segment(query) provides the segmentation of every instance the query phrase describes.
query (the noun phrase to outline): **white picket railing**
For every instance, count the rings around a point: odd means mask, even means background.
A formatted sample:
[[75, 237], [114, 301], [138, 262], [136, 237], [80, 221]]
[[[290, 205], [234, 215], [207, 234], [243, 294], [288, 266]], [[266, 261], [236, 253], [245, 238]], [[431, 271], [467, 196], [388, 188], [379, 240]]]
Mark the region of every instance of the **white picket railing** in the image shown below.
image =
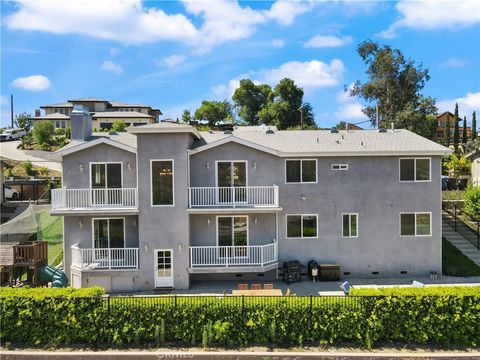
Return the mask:
[[131, 208], [137, 208], [138, 200], [138, 193], [136, 188], [118, 188], [96, 189], [71, 189], [63, 188], [61, 189], [53, 189], [51, 202], [53, 210], [66, 209], [73, 209], [77, 208], [81, 209], [96, 208], [122, 208], [126, 207]]
[[190, 246], [190, 263], [191, 267], [213, 266], [225, 267], [234, 266], [263, 266], [271, 263], [277, 261], [278, 257], [277, 241], [266, 245], [238, 246]]
[[271, 186], [255, 186], [233, 187], [189, 187], [189, 208], [206, 207], [278, 207], [279, 200], [278, 191], [278, 186], [275, 185]]
[[95, 249], [89, 248], [88, 249], [80, 248], [76, 245], [71, 246], [72, 265], [78, 268], [83, 269], [87, 268], [92, 269], [108, 269], [129, 268], [138, 269], [138, 248], [99, 248]]

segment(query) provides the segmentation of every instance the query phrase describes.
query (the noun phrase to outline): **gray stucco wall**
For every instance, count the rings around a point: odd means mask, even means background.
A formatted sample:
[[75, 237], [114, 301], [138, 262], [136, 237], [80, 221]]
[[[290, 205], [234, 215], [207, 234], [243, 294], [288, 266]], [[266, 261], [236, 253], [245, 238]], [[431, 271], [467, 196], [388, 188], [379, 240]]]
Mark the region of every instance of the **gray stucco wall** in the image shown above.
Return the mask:
[[[189, 134], [138, 134], [137, 142], [138, 146], [138, 162], [139, 224], [141, 280], [140, 288], [149, 289], [154, 288], [154, 249], [173, 249], [174, 287], [178, 289], [187, 289], [189, 285], [188, 269], [189, 265], [189, 232], [187, 208], [188, 148], [192, 138]], [[151, 207], [151, 196], [150, 159], [174, 159], [174, 206], [165, 206]]]
[[[232, 214], [216, 214], [212, 215], [190, 215], [190, 246], [217, 246], [217, 231], [216, 220], [217, 216], [231, 216]], [[248, 214], [248, 229], [249, 245], [262, 245], [272, 243], [276, 236], [275, 231], [275, 214], [271, 213], [263, 214], [262, 212], [257, 214]], [[210, 224], [208, 224], [208, 219], [210, 219]], [[255, 218], [257, 219], [255, 224]]]
[[[399, 183], [399, 157], [318, 157], [317, 176], [318, 184], [285, 184], [285, 160], [238, 144], [230, 143], [191, 156], [191, 186], [215, 186], [215, 160], [248, 160], [248, 185], [278, 185], [280, 205], [283, 209], [279, 216], [279, 261], [297, 259], [305, 263], [312, 259], [322, 262], [339, 263], [343, 272], [350, 272], [352, 276], [372, 276], [372, 272], [378, 271], [380, 276], [400, 275], [400, 271], [406, 271], [410, 274], [423, 274], [433, 271], [441, 272], [441, 198], [440, 185], [441, 163], [440, 157], [432, 157], [431, 166], [432, 181], [423, 183]], [[400, 237], [399, 212], [432, 212], [432, 235], [427, 237]], [[318, 237], [314, 239], [286, 239], [286, 214], [318, 214]], [[342, 238], [342, 213], [359, 213], [359, 238]], [[331, 164], [348, 164], [348, 171], [331, 171]]]
[[[119, 148], [105, 144], [100, 144], [78, 152], [64, 156], [62, 161], [63, 171], [63, 186], [67, 188], [78, 189], [90, 188], [90, 163], [95, 162], [122, 162], [123, 184], [124, 188], [136, 188], [136, 156], [135, 154]], [[83, 170], [79, 169], [81, 164]], [[130, 171], [127, 165], [130, 164]]]

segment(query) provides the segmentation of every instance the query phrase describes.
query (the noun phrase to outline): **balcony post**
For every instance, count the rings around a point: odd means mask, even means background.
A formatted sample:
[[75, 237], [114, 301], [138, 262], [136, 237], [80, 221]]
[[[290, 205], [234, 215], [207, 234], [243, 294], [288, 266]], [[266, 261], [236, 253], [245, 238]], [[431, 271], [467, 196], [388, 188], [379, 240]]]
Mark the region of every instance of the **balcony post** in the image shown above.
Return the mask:
[[233, 193], [233, 198], [232, 196], [233, 202], [233, 208], [237, 207], [236, 206], [236, 195], [235, 186], [231, 187], [230, 188], [230, 189]]
[[112, 253], [112, 249], [110, 248], [108, 248], [108, 257], [109, 269], [111, 269], [111, 262], [112, 256], [110, 255], [112, 255], [111, 251]]
[[264, 256], [265, 246], [262, 246], [261, 249], [261, 265], [263, 268], [264, 264]]

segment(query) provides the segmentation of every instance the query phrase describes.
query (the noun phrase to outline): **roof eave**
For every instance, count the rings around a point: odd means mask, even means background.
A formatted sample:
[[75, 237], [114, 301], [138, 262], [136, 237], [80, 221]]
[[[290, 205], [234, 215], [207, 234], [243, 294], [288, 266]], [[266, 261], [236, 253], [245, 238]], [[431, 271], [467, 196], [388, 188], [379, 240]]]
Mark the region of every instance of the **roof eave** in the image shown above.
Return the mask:
[[110, 145], [124, 150], [129, 152], [136, 153], [136, 149], [130, 146], [116, 141], [108, 138], [100, 138], [90, 141], [86, 141], [77, 145], [76, 145], [64, 150], [60, 149], [55, 152], [54, 155], [61, 157], [83, 150], [93, 147], [97, 145], [104, 144]]
[[149, 127], [148, 125], [144, 127], [140, 126], [127, 129], [127, 132], [134, 134], [158, 133], [190, 133], [196, 137], [197, 139], [201, 139], [202, 138], [200, 133], [199, 133], [197, 129], [193, 128], [192, 129], [186, 128], [180, 128], [171, 127], [173, 128]]

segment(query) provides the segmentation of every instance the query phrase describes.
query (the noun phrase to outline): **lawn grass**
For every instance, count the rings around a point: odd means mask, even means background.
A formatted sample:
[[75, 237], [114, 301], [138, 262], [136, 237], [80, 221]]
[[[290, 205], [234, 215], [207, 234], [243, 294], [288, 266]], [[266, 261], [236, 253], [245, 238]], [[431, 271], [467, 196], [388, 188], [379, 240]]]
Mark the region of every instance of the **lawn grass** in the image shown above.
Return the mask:
[[59, 217], [50, 216], [49, 211], [44, 211], [39, 213], [37, 217], [37, 221], [39, 226], [38, 236], [38, 240], [43, 240], [48, 242], [48, 263], [52, 265], [58, 264], [64, 256], [60, 257], [62, 253], [63, 249], [63, 223], [61, 218]]
[[480, 267], [478, 266], [453, 245], [444, 238], [442, 240], [442, 269], [443, 275], [454, 276], [468, 277], [469, 276], [480, 276]]

